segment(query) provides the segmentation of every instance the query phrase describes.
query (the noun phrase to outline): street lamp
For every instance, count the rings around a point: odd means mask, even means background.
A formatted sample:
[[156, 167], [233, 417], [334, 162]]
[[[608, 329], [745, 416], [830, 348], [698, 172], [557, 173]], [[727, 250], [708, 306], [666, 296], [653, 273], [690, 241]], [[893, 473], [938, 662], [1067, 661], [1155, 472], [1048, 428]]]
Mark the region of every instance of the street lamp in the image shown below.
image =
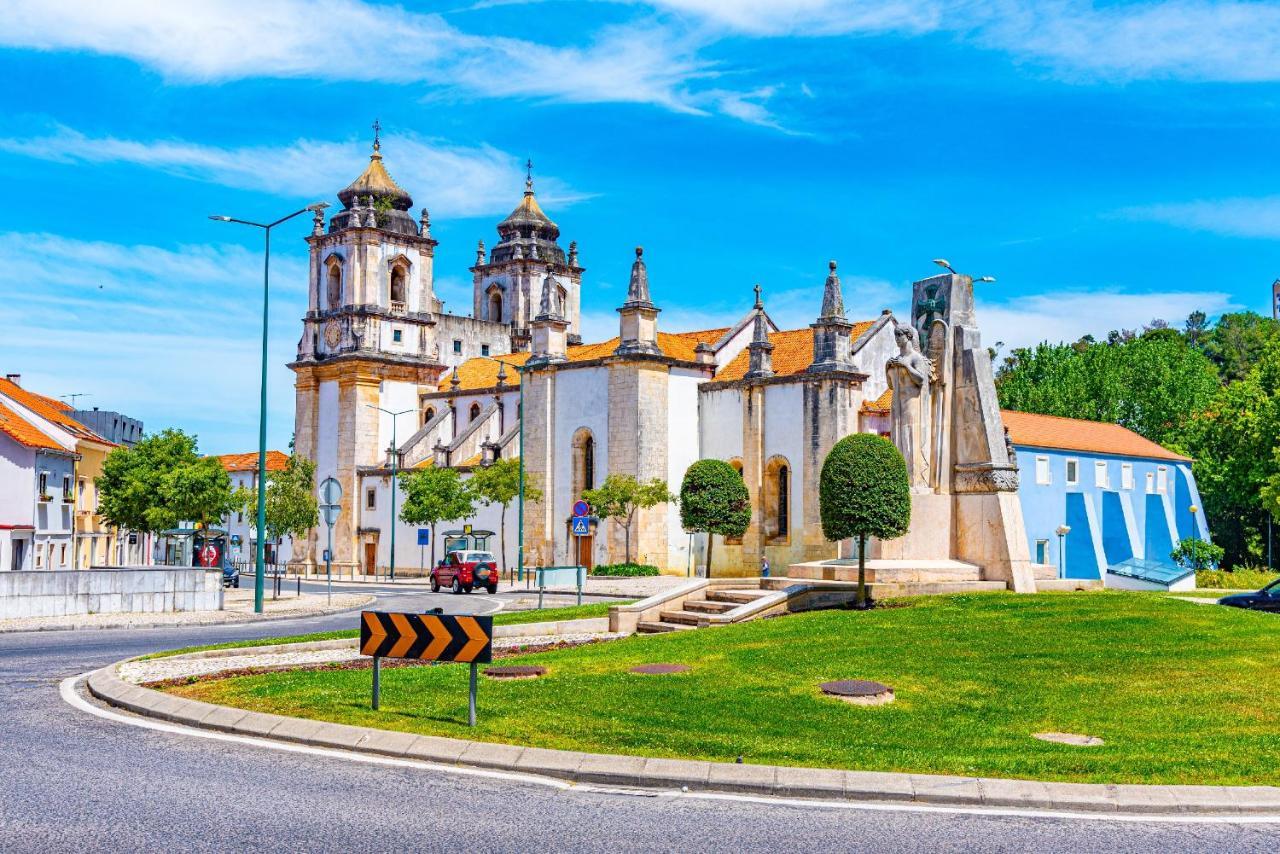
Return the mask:
[[264, 265], [262, 342], [259, 441], [259, 455], [257, 475], [257, 536], [255, 546], [255, 578], [254, 611], [262, 614], [264, 593], [264, 539], [266, 528], [265, 517], [267, 402], [268, 315], [270, 244], [271, 229], [303, 213], [312, 212], [318, 213], [328, 207], [328, 203], [318, 202], [267, 224], [244, 220], [223, 215], [210, 215], [211, 220], [241, 224], [261, 228], [264, 232]]
[[396, 440], [396, 418], [402, 415], [412, 413], [413, 409], [394, 412], [372, 404], [366, 405], [392, 417], [392, 435], [390, 451], [392, 475], [391, 502], [389, 578], [392, 583], [395, 579], [395, 544], [396, 518], [396, 503], [398, 487], [398, 446]]
[[[947, 259], [943, 258], [935, 258], [933, 263], [945, 269], [952, 274], [959, 275], [959, 273], [955, 270]], [[979, 283], [994, 283], [997, 279], [992, 276], [973, 277], [972, 281]]]
[[1059, 578], [1065, 578], [1065, 537], [1070, 533], [1071, 529], [1068, 525], [1062, 523], [1055, 531], [1059, 539]]

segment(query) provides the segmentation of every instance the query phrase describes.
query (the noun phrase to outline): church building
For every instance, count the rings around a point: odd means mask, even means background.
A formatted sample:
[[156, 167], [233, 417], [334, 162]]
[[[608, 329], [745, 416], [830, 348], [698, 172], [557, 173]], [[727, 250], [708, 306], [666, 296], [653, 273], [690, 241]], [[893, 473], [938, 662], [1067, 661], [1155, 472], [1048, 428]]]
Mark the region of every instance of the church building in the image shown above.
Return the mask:
[[[562, 250], [559, 229], [540, 207], [530, 175], [513, 213], [497, 225], [498, 240], [490, 251], [479, 241], [474, 267], [472, 317], [444, 313], [433, 287], [434, 241], [426, 208], [411, 216], [412, 198], [389, 176], [377, 140], [366, 171], [337, 195], [343, 208], [327, 220], [317, 211], [310, 243], [309, 304], [296, 361], [296, 449], [317, 462], [317, 480], [335, 476], [344, 487], [343, 511], [334, 530], [334, 563], [339, 572], [371, 572], [390, 562], [390, 467], [455, 467], [465, 474], [496, 459], [522, 456], [526, 477], [542, 495], [506, 517], [507, 564], [514, 565], [518, 518], [523, 515], [524, 563], [531, 566], [620, 563], [629, 545], [623, 525], [594, 518], [585, 537], [571, 533], [571, 507], [611, 472], [664, 481], [676, 492], [689, 465], [701, 458], [725, 459], [742, 474], [751, 498], [752, 522], [742, 538], [715, 538], [712, 575], [755, 575], [766, 559], [776, 575], [807, 564], [810, 577], [822, 577], [822, 562], [850, 555], [851, 545], [826, 542], [819, 521], [818, 478], [826, 454], [840, 438], [857, 431], [890, 436], [908, 461], [914, 518], [907, 537], [870, 546], [879, 567], [959, 566], [1016, 590], [1035, 590], [1035, 578], [1052, 573], [1050, 549], [1033, 554], [1019, 499], [1021, 460], [1001, 420], [988, 350], [980, 343], [971, 278], [952, 271], [914, 283], [910, 316], [849, 317], [835, 260], [814, 272], [814, 321], [803, 329], [778, 329], [758, 284], [741, 315], [706, 330], [667, 330], [653, 296], [643, 248], [636, 247], [616, 337], [584, 343], [581, 327], [583, 273], [576, 242]], [[639, 511], [628, 538], [631, 558], [677, 574], [703, 568], [707, 536], [683, 532], [675, 502]], [[410, 528], [398, 521], [396, 565], [416, 568], [424, 559]], [[474, 518], [440, 526], [497, 530], [501, 508], [487, 507]], [[321, 560], [315, 535], [295, 547], [294, 560], [313, 567]]]

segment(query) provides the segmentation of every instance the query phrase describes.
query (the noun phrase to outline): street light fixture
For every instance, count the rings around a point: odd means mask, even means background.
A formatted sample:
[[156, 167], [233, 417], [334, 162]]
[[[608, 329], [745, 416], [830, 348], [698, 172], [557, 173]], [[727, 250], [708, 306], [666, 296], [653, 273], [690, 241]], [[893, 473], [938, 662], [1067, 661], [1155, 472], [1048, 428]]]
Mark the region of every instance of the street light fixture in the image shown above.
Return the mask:
[[392, 475], [391, 495], [390, 548], [389, 575], [391, 583], [395, 581], [395, 556], [396, 504], [398, 488], [398, 461], [399, 453], [396, 438], [396, 418], [402, 415], [412, 413], [413, 409], [394, 412], [372, 404], [366, 405], [390, 416], [392, 420], [392, 435], [390, 452]]
[[329, 206], [326, 202], [318, 202], [266, 224], [220, 215], [209, 215], [210, 220], [235, 223], [261, 228], [264, 232], [263, 312], [259, 433], [259, 455], [257, 475], [257, 500], [255, 558], [255, 576], [254, 609], [256, 613], [263, 613], [264, 585], [265, 514], [267, 406], [268, 311], [269, 293], [270, 237], [272, 228], [304, 213], [311, 212], [319, 213]]
[[1055, 531], [1059, 539], [1059, 578], [1065, 578], [1065, 537], [1070, 533], [1071, 529], [1068, 525], [1062, 523]]
[[[955, 275], [961, 275], [953, 267], [947, 259], [943, 258], [935, 258], [933, 263], [945, 269], [949, 272]], [[997, 279], [992, 276], [973, 277], [972, 281], [979, 283], [994, 283]]]

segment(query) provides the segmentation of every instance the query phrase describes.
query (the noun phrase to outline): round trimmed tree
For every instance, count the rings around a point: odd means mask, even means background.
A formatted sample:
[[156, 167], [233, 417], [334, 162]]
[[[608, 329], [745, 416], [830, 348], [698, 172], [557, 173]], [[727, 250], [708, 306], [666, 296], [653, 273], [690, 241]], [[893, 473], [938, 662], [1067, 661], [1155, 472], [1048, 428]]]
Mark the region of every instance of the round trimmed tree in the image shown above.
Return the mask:
[[894, 444], [886, 438], [873, 434], [857, 433], [845, 437], [835, 444], [824, 461], [820, 476], [819, 503], [824, 537], [831, 542], [856, 537], [859, 545], [857, 607], [866, 609], [865, 562], [867, 538], [891, 539], [904, 535], [909, 527], [911, 511], [910, 491], [905, 460]]
[[712, 544], [714, 535], [741, 537], [750, 523], [751, 515], [749, 494], [741, 474], [728, 463], [717, 459], [703, 459], [693, 463], [686, 472], [680, 489], [680, 510], [682, 526], [687, 532], [708, 532], [707, 577], [711, 575]]

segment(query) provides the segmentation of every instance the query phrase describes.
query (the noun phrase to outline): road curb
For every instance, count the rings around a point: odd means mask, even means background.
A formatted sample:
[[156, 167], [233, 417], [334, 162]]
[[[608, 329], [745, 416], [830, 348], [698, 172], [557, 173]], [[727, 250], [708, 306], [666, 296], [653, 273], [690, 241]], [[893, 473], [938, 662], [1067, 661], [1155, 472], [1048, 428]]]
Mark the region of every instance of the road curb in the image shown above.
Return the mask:
[[179, 628], [209, 626], [242, 626], [268, 622], [323, 617], [363, 610], [378, 598], [372, 594], [363, 594], [371, 597], [369, 601], [357, 605], [340, 608], [324, 609], [312, 612], [295, 614], [267, 615], [241, 620], [230, 621], [210, 620], [198, 620], [179, 622], [132, 623], [124, 625], [103, 625], [90, 623], [70, 624], [62, 624], [24, 628], [10, 628], [0, 627], [0, 635], [34, 632], [69, 631], [102, 631], [165, 628]]
[[1031, 809], [1096, 813], [1169, 816], [1205, 814], [1228, 816], [1280, 815], [1280, 787], [1172, 786], [1067, 783], [727, 763], [577, 752], [422, 735], [253, 712], [191, 700], [130, 684], [116, 675], [120, 662], [90, 673], [85, 683], [90, 693], [103, 702], [142, 715], [184, 725], [323, 748], [338, 749], [445, 764], [537, 775], [579, 783], [669, 790], [675, 788], [765, 796], [923, 805]]

